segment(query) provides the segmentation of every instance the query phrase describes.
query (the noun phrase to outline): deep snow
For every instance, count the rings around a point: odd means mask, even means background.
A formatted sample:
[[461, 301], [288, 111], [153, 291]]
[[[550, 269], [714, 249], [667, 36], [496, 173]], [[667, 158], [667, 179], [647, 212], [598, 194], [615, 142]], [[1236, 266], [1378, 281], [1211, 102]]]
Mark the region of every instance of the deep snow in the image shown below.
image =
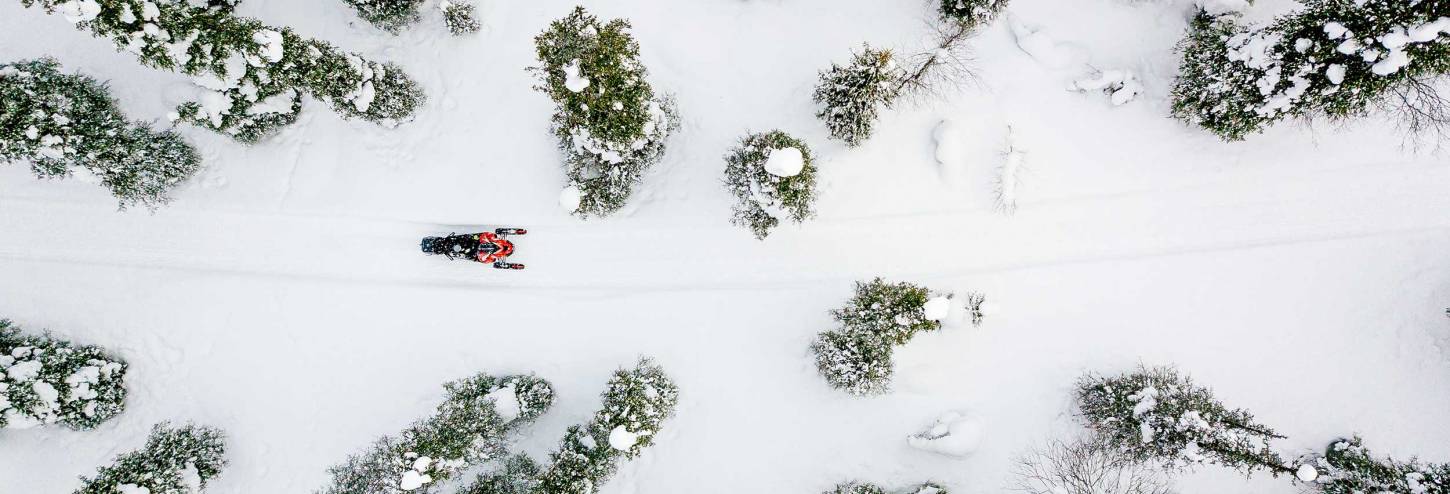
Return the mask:
[[[977, 79], [946, 95], [886, 112], [875, 137], [854, 151], [827, 140], [808, 97], [817, 72], [865, 41], [907, 51], [928, 45], [930, 7], [925, 0], [584, 0], [599, 16], [631, 18], [655, 86], [678, 96], [685, 125], [625, 215], [580, 223], [558, 207], [563, 175], [547, 124], [552, 103], [531, 90], [532, 37], [573, 2], [479, 0], [481, 33], [451, 39], [435, 15], [397, 37], [377, 32], [340, 1], [246, 0], [239, 12], [402, 65], [427, 88], [431, 99], [416, 121], [393, 130], [340, 117], [311, 100], [298, 124], [251, 148], [196, 128], [182, 129], [205, 155], [207, 169], [166, 210], [117, 212], [101, 188], [77, 181], [38, 182], [20, 165], [0, 167], [0, 317], [119, 350], [131, 362], [129, 411], [91, 433], [50, 428], [0, 432], [0, 493], [61, 493], [117, 453], [138, 447], [154, 421], [191, 419], [228, 430], [232, 463], [209, 493], [308, 492], [324, 483], [327, 467], [433, 409], [445, 381], [481, 372], [538, 372], [559, 389], [559, 403], [520, 440], [523, 449], [540, 455], [593, 410], [610, 371], [642, 354], [654, 355], [682, 387], [681, 409], [641, 460], [627, 464], [605, 493], [813, 493], [850, 478], [896, 487], [931, 479], [962, 493], [1000, 493], [1013, 455], [1050, 438], [1073, 434], [1069, 388], [1080, 372], [1172, 363], [1290, 437], [1279, 445], [1292, 453], [1359, 431], [1377, 453], [1450, 462], [1450, 265], [1450, 169], [1443, 154], [1404, 148], [1390, 125], [1373, 120], [1342, 127], [1283, 125], [1234, 145], [1168, 119], [1165, 98], [1189, 1], [1015, 0], [1006, 18], [972, 41]], [[897, 352], [896, 392], [866, 400], [830, 390], [812, 366], [806, 347], [858, 279], [877, 275], [922, 283], [944, 292], [981, 291], [1000, 309], [983, 323], [920, 336]], [[809, 140], [821, 171], [820, 218], [778, 230], [765, 243], [728, 224], [731, 197], [720, 183], [724, 153], [742, 134], [778, 128]], [[65, 22], [12, 1], [0, 3], [0, 61], [53, 54], [69, 69], [105, 79], [132, 117], [160, 121], [187, 88], [187, 78], [149, 69]], [[420, 255], [418, 238], [480, 224], [528, 226], [516, 258], [530, 270], [510, 273]], [[947, 411], [966, 411], [984, 428], [980, 445], [964, 460], [912, 450], [904, 439]], [[1290, 482], [1207, 469], [1179, 480], [1183, 492], [1296, 493]], [[1136, 100], [1117, 107], [1100, 94], [1067, 91], [1089, 66], [1131, 70], [1145, 87]], [[1025, 157], [1014, 216], [995, 213], [993, 191], [1010, 127]], [[943, 182], [932, 131], [946, 118], [953, 138], [954, 180]], [[1009, 23], [1028, 28], [1049, 64], [1024, 52]], [[1292, 8], [1287, 0], [1262, 0], [1255, 18]]]

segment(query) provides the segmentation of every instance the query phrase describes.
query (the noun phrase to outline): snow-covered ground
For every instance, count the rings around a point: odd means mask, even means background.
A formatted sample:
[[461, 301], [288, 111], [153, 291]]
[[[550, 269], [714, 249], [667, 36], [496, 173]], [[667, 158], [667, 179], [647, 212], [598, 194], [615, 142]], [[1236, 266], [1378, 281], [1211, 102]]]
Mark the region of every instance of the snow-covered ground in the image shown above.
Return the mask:
[[[678, 96], [685, 124], [625, 215], [584, 223], [556, 205], [564, 179], [548, 123], [552, 102], [532, 90], [533, 36], [573, 2], [480, 0], [481, 34], [451, 39], [436, 16], [394, 38], [364, 24], [340, 1], [246, 0], [238, 11], [405, 66], [431, 95], [418, 120], [394, 130], [342, 118], [310, 100], [299, 123], [260, 145], [245, 147], [195, 127], [182, 129], [205, 155], [206, 168], [168, 209], [118, 213], [102, 188], [77, 181], [37, 182], [21, 164], [0, 168], [0, 317], [119, 350], [131, 363], [129, 411], [92, 432], [56, 428], [0, 431], [0, 492], [66, 493], [112, 455], [139, 446], [152, 422], [193, 419], [229, 431], [231, 464], [209, 493], [309, 492], [325, 483], [325, 468], [433, 409], [444, 381], [480, 372], [536, 372], [555, 383], [560, 399], [519, 444], [540, 455], [593, 410], [609, 371], [643, 354], [655, 356], [682, 387], [682, 409], [643, 459], [627, 464], [605, 493], [814, 493], [847, 478], [897, 486], [931, 479], [962, 493], [1001, 492], [1014, 454], [1074, 431], [1070, 387], [1080, 373], [1171, 363], [1289, 437], [1281, 446], [1307, 450], [1357, 431], [1377, 453], [1450, 461], [1450, 218], [1450, 167], [1444, 154], [1405, 147], [1389, 123], [1366, 121], [1345, 127], [1285, 125], [1234, 145], [1167, 118], [1166, 95], [1190, 1], [1014, 0], [1007, 17], [972, 41], [977, 78], [942, 96], [885, 113], [876, 136], [856, 150], [828, 141], [809, 100], [816, 73], [864, 42], [911, 51], [929, 44], [931, 8], [925, 0], [589, 0], [582, 3], [601, 16], [630, 18], [656, 87]], [[879, 275], [949, 290], [981, 290], [1000, 308], [981, 325], [920, 336], [897, 352], [896, 391], [878, 398], [854, 398], [826, 387], [806, 349], [859, 279]], [[724, 153], [739, 136], [776, 127], [811, 141], [822, 183], [818, 219], [781, 228], [763, 243], [727, 222], [732, 198], [721, 184]], [[54, 55], [67, 67], [106, 80], [132, 117], [161, 120], [188, 84], [182, 76], [147, 69], [65, 22], [13, 1], [0, 3], [0, 61]], [[517, 257], [529, 270], [509, 273], [422, 256], [418, 238], [483, 224], [528, 226]], [[913, 450], [906, 441], [948, 411], [965, 412], [980, 426], [980, 442], [966, 458]], [[1290, 482], [1206, 469], [1178, 480], [1183, 492], [1295, 493]], [[1136, 100], [1115, 107], [1107, 94], [1068, 90], [1094, 68], [1132, 71], [1144, 88]], [[1012, 216], [998, 213], [994, 191], [1010, 127], [1021, 161]], [[1292, 8], [1289, 0], [1262, 0], [1254, 17]]]

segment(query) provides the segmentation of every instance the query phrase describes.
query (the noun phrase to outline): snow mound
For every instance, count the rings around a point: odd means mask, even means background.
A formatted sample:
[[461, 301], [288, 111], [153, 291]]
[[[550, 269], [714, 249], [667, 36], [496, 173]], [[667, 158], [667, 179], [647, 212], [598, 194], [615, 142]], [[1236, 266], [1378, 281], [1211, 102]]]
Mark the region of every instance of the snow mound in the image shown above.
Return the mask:
[[932, 321], [940, 322], [946, 319], [950, 315], [952, 307], [951, 300], [944, 296], [939, 296], [929, 300], [923, 307], [925, 318]]
[[523, 407], [519, 399], [514, 386], [510, 385], [493, 391], [484, 396], [493, 401], [495, 410], [500, 417], [505, 422], [511, 422], [518, 418], [522, 413]]
[[959, 412], [946, 412], [939, 417], [933, 426], [922, 432], [909, 437], [908, 444], [918, 450], [954, 457], [965, 457], [977, 451], [983, 435], [983, 428], [978, 420]]
[[623, 451], [627, 451], [637, 444], [639, 435], [629, 431], [623, 426], [618, 426], [610, 432], [608, 440], [611, 447], [616, 450]]
[[582, 193], [580, 189], [576, 186], [571, 185], [561, 191], [558, 201], [559, 206], [568, 212], [573, 212], [577, 211], [581, 203]]
[[1062, 68], [1070, 66], [1082, 59], [1080, 49], [1068, 44], [1061, 43], [1049, 35], [1014, 18], [1009, 18], [1009, 24], [1011, 32], [1018, 47], [1042, 65], [1051, 68]]
[[1297, 469], [1295, 475], [1298, 480], [1305, 482], [1312, 482], [1318, 479], [1319, 473], [1316, 468], [1308, 464], [1304, 464]]
[[793, 147], [771, 149], [764, 168], [767, 172], [773, 175], [786, 178], [798, 175], [804, 169], [804, 156], [800, 149]]
[[1102, 70], [1095, 75], [1080, 79], [1073, 82], [1070, 89], [1082, 92], [1093, 91], [1099, 91], [1109, 94], [1113, 105], [1120, 106], [1131, 101], [1143, 92], [1143, 86], [1133, 72], [1126, 70]]
[[563, 69], [565, 73], [565, 87], [570, 91], [576, 93], [580, 92], [587, 88], [591, 85], [591, 80], [581, 74], [580, 60], [576, 59], [565, 66]]
[[958, 182], [961, 174], [961, 169], [966, 162], [966, 148], [958, 136], [960, 134], [957, 123], [950, 119], [944, 119], [934, 127], [932, 136], [935, 146], [934, 157], [939, 166], [942, 179], [950, 183]]

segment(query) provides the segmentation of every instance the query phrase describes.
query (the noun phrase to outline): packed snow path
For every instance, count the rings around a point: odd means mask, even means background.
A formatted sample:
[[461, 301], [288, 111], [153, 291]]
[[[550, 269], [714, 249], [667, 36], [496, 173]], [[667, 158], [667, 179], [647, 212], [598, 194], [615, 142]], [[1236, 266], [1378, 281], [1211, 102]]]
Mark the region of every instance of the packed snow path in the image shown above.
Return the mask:
[[[1013, 0], [1011, 15], [1052, 43], [1057, 69], [1028, 56], [1001, 22], [972, 42], [978, 81], [935, 100], [885, 113], [874, 139], [851, 151], [827, 140], [808, 100], [817, 72], [864, 42], [907, 50], [925, 45], [927, 3], [868, 0], [603, 0], [582, 2], [601, 16], [631, 18], [655, 86], [678, 94], [685, 125], [631, 207], [618, 217], [579, 222], [555, 207], [563, 180], [548, 123], [549, 101], [531, 90], [532, 37], [573, 1], [478, 2], [485, 29], [473, 38], [449, 39], [434, 18], [395, 37], [376, 32], [339, 1], [246, 0], [238, 11], [405, 67], [431, 95], [418, 120], [392, 130], [342, 119], [311, 101], [298, 124], [259, 146], [245, 147], [196, 128], [181, 129], [205, 153], [207, 169], [164, 210], [119, 212], [97, 186], [74, 181], [36, 182], [21, 165], [0, 167], [0, 316], [118, 350], [132, 365], [128, 411], [96, 431], [0, 430], [0, 493], [64, 493], [116, 453], [136, 447], [157, 420], [194, 420], [228, 430], [231, 463], [210, 494], [302, 493], [323, 485], [327, 467], [433, 409], [444, 381], [476, 373], [536, 372], [555, 383], [560, 401], [519, 443], [539, 457], [592, 411], [608, 372], [642, 354], [654, 355], [682, 387], [682, 407], [653, 448], [605, 487], [604, 494], [729, 493], [813, 494], [847, 478], [896, 487], [932, 478], [964, 494], [1001, 493], [1016, 453], [1077, 430], [1070, 413], [1070, 384], [1085, 370], [1114, 371], [1140, 364], [1173, 364], [1290, 437], [1281, 446], [1295, 453], [1359, 431], [1377, 453], [1450, 462], [1450, 273], [1450, 169], [1443, 154], [1403, 148], [1392, 127], [1372, 120], [1341, 128], [1284, 125], [1244, 143], [1228, 144], [1166, 118], [1165, 94], [1189, 1]], [[982, 290], [1002, 309], [978, 328], [922, 335], [898, 351], [895, 392], [861, 400], [826, 388], [806, 348], [858, 279], [880, 275], [949, 290]], [[720, 183], [725, 150], [745, 133], [774, 127], [809, 140], [821, 170], [820, 216], [801, 227], [782, 227], [763, 243], [727, 223], [731, 198]], [[132, 56], [13, 1], [0, 3], [0, 60], [48, 56], [109, 83], [132, 118], [160, 119], [190, 87], [183, 78], [138, 66]], [[477, 225], [528, 227], [515, 258], [530, 269], [508, 272], [421, 254], [422, 236], [480, 230]], [[982, 426], [981, 444], [965, 459], [911, 450], [906, 440], [949, 410], [969, 412]], [[1100, 95], [1065, 91], [1089, 63], [1135, 71], [1146, 89], [1118, 108]], [[1250, 480], [1211, 468], [1179, 480], [1183, 492], [1297, 493], [1283, 478]], [[1025, 157], [1015, 215], [996, 214], [991, 194], [1009, 126]], [[932, 132], [945, 117], [954, 123], [936, 139], [953, 142], [952, 163], [937, 165]], [[1262, 0], [1265, 12], [1293, 7], [1286, 0]]]

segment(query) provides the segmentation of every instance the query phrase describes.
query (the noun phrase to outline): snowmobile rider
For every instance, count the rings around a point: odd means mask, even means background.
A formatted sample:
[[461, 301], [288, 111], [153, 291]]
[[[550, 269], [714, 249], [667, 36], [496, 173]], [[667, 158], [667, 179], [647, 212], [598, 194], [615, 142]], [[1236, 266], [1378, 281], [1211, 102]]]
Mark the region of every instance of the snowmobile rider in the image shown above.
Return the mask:
[[483, 232], [478, 235], [478, 246], [476, 256], [477, 261], [481, 263], [490, 264], [500, 263], [507, 259], [514, 251], [513, 243], [492, 232]]

